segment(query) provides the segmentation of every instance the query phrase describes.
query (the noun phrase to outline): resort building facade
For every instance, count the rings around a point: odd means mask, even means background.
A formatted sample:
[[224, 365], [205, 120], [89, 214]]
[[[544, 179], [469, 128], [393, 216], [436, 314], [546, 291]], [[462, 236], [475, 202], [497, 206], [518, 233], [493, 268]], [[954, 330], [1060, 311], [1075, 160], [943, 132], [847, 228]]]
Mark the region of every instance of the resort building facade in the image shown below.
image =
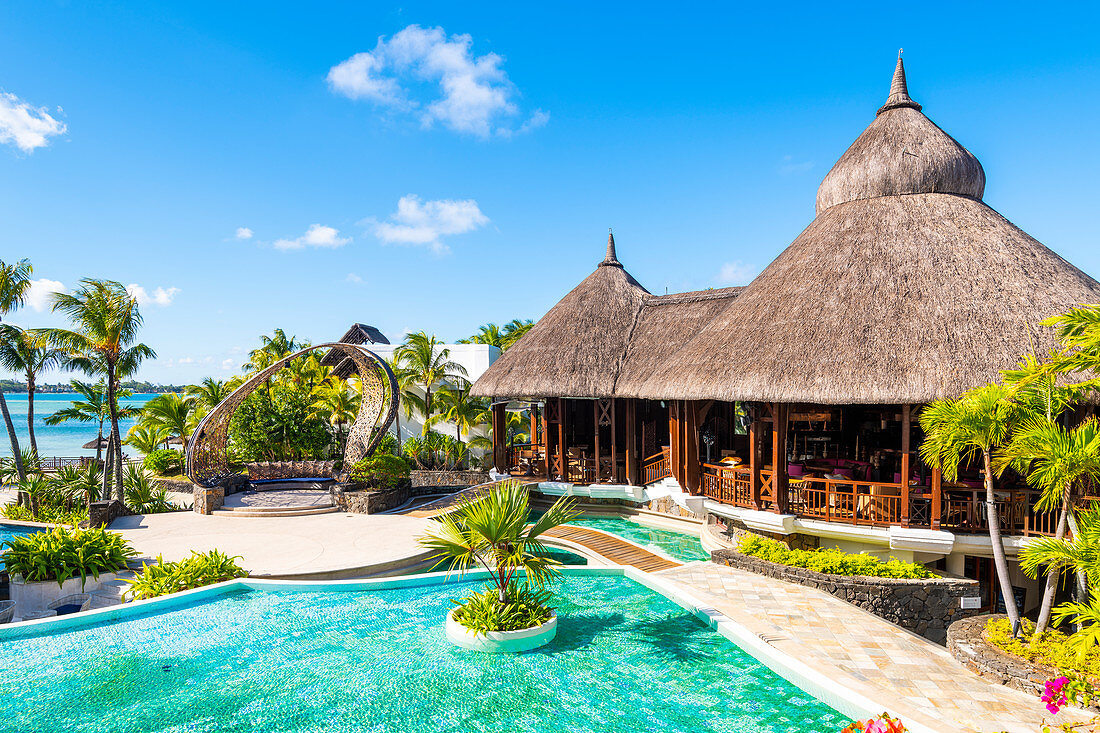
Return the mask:
[[[624, 269], [610, 235], [604, 260], [475, 381], [472, 394], [494, 400], [494, 420], [503, 422], [505, 410], [530, 405], [532, 443], [521, 446], [494, 443], [494, 464], [538, 483], [540, 491], [628, 501], [700, 516], [727, 526], [782, 537], [801, 545], [830, 546], [916, 561], [980, 581], [984, 606], [997, 605], [984, 498], [978, 465], [951, 485], [918, 459], [923, 436], [916, 419], [922, 406], [997, 379], [1031, 348], [1043, 354], [1055, 343], [1040, 321], [1081, 304], [1100, 302], [1100, 284], [984, 204], [985, 174], [977, 158], [925, 116], [908, 92], [904, 68], [899, 57], [886, 102], [817, 188], [816, 216], [796, 239], [746, 287], [653, 296]], [[1022, 481], [1000, 480], [996, 500], [1010, 559], [1029, 535], [1052, 533], [1054, 517], [1034, 511], [1035, 496]], [[1013, 567], [1013, 582], [1023, 610], [1038, 606], [1040, 587]]]

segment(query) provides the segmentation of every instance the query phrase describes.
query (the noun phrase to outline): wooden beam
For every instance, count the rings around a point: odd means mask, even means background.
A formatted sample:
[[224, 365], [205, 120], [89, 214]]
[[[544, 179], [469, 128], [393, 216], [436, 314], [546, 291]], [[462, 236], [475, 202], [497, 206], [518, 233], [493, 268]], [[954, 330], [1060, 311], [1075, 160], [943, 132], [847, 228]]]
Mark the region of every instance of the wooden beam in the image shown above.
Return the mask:
[[563, 399], [559, 399], [559, 419], [558, 434], [559, 432], [558, 446], [562, 476], [563, 481], [569, 481], [568, 453], [567, 436], [567, 400]]
[[749, 437], [750, 449], [749, 462], [751, 478], [750, 494], [753, 508], [759, 511], [762, 507], [761, 490], [762, 444], [762, 434], [763, 424], [758, 415], [759, 408], [754, 408], [752, 420], [749, 429]]
[[507, 432], [506, 403], [501, 402], [492, 405], [493, 457], [494, 465], [497, 470], [506, 473], [510, 471], [508, 456]]
[[683, 427], [683, 442], [684, 478], [683, 487], [693, 494], [697, 493], [701, 487], [701, 463], [699, 451], [699, 433], [701, 402], [684, 402], [686, 414]]
[[773, 408], [773, 415], [774, 419], [772, 436], [773, 460], [773, 489], [775, 494], [774, 511], [782, 514], [788, 512], [788, 498], [789, 480], [787, 472], [787, 431], [788, 405], [781, 403], [776, 403]]
[[551, 464], [551, 434], [549, 427], [547, 415], [550, 409], [549, 403], [551, 398], [547, 398], [544, 402], [544, 408], [541, 415], [542, 421], [542, 439], [543, 461], [543, 474], [548, 481], [554, 480], [550, 470]]
[[670, 445], [669, 466], [673, 478], [683, 486], [681, 448], [682, 432], [680, 414], [680, 401], [668, 401]]
[[626, 453], [625, 460], [626, 464], [627, 484], [634, 486], [639, 485], [641, 480], [640, 473], [639, 438], [638, 432], [639, 428], [637, 417], [637, 400], [629, 398], [626, 402], [626, 413], [625, 417], [626, 427]]
[[617, 412], [618, 406], [616, 398], [610, 398], [610, 413], [611, 423], [610, 427], [611, 441], [611, 478], [612, 482], [617, 483], [621, 482], [623, 477], [619, 474], [618, 461], [617, 418]]
[[900, 518], [902, 526], [909, 526], [910, 521], [909, 496], [910, 490], [911, 406], [907, 404], [903, 406], [902, 415], [901, 446], [901, 499]]
[[940, 529], [942, 508], [942, 471], [938, 468], [933, 468], [931, 478], [931, 501], [930, 524], [931, 529], [936, 530]]

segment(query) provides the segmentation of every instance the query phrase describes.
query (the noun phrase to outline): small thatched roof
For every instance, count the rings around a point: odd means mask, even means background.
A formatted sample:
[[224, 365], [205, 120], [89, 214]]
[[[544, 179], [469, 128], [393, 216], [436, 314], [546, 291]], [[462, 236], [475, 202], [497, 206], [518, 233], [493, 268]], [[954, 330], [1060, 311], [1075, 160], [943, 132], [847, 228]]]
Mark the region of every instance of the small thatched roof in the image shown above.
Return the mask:
[[105, 449], [108, 447], [108, 441], [106, 437], [99, 437], [90, 441], [82, 446], [82, 449], [88, 450]]
[[[369, 344], [386, 344], [390, 343], [383, 333], [375, 327], [357, 322], [351, 326], [338, 342], [356, 345]], [[321, 360], [321, 365], [333, 368], [333, 375], [339, 378], [345, 378], [355, 371], [354, 362], [344, 354], [331, 349]]]
[[615, 386], [615, 397], [637, 397], [642, 386], [657, 373], [661, 372], [668, 358], [684, 345], [701, 329], [711, 322], [742, 290], [742, 286], [649, 297], [644, 298]]
[[471, 391], [474, 396], [494, 398], [547, 397], [596, 398], [613, 396], [616, 379], [642, 302], [649, 294], [623, 267], [617, 259], [613, 236], [609, 234], [606, 255], [593, 272], [549, 311], [523, 336], [496, 360], [474, 384]]
[[985, 177], [977, 160], [926, 118], [908, 96], [899, 59], [889, 99], [872, 124], [827, 175], [818, 192], [818, 217], [741, 294], [637, 390], [638, 397], [828, 403], [919, 403], [957, 395], [971, 387], [999, 377], [1000, 370], [1012, 367], [1032, 344], [1041, 352], [1053, 344], [1051, 333], [1037, 324], [1043, 319], [1083, 303], [1100, 303], [1100, 284], [1018, 228], [980, 201]]

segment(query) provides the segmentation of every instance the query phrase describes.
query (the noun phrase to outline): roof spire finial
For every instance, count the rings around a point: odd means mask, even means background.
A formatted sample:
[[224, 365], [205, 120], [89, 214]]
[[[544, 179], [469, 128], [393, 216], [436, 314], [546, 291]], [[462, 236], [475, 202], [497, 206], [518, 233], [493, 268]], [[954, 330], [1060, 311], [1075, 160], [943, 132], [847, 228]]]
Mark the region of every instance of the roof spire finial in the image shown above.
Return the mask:
[[598, 266], [611, 266], [622, 267], [622, 266], [617, 259], [614, 239], [611, 227], [609, 227], [609, 232], [607, 248], [605, 258]]
[[890, 88], [890, 93], [885, 104], [878, 110], [877, 114], [892, 109], [906, 107], [920, 111], [922, 107], [910, 98], [907, 87], [907, 82], [902, 57], [903, 49], [899, 48], [898, 57]]

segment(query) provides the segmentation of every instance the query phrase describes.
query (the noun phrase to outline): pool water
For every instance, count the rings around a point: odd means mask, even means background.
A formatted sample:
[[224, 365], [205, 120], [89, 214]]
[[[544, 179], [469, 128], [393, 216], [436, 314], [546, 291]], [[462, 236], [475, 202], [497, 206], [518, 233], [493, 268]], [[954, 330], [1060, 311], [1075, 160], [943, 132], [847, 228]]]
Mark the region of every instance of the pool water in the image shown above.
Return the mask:
[[11, 540], [17, 537], [31, 534], [38, 531], [43, 531], [39, 528], [34, 528], [0, 523], [0, 544]]
[[480, 587], [480, 583], [347, 591], [243, 591], [185, 608], [93, 627], [0, 642], [0, 730], [48, 730], [81, 732], [194, 731], [399, 731], [441, 733], [480, 731], [732, 731], [835, 732], [848, 722], [839, 713], [779, 677], [666, 598], [625, 577], [568, 576], [558, 586], [559, 633], [553, 642], [539, 650], [513, 656], [462, 651], [445, 641], [443, 627], [450, 600]]
[[710, 559], [710, 554], [703, 548], [697, 535], [672, 530], [651, 528], [621, 517], [593, 517], [585, 516], [577, 519], [570, 523], [579, 526], [589, 527], [616, 535], [647, 548], [660, 550], [669, 556], [683, 562]]

